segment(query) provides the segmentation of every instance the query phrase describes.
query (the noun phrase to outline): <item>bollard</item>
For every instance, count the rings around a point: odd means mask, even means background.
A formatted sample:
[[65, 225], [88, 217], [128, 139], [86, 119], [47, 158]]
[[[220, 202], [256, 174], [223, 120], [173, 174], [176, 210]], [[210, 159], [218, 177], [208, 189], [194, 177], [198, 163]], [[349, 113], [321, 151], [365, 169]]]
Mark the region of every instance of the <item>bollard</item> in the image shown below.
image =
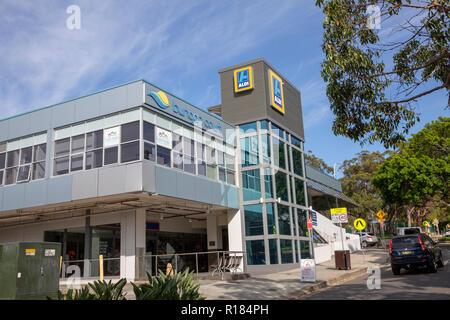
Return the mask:
[[99, 257], [99, 261], [100, 281], [103, 281], [104, 280], [104, 276], [103, 261], [103, 255], [100, 255]]

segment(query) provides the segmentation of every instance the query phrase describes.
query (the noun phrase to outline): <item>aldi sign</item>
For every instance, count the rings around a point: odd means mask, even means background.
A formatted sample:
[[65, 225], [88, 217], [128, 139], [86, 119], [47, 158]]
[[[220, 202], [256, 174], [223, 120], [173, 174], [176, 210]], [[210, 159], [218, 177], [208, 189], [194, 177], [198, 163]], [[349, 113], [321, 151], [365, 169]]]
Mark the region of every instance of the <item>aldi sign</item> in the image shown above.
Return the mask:
[[243, 68], [239, 69], [238, 69], [234, 71], [234, 81], [235, 93], [253, 89], [253, 70], [251, 66]]

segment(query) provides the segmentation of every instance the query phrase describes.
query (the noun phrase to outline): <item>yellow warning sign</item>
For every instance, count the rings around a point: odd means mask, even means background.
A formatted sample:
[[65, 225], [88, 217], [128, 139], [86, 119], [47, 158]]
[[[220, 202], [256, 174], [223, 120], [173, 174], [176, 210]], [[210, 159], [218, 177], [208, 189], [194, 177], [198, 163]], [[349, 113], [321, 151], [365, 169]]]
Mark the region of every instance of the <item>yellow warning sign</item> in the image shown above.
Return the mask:
[[427, 221], [423, 221], [423, 225], [426, 227], [430, 226], [429, 225], [429, 222]]
[[341, 208], [334, 208], [330, 209], [330, 213], [333, 214], [338, 214], [347, 213], [347, 208], [345, 207]]
[[381, 210], [380, 209], [376, 215], [381, 219], [383, 219], [386, 215], [386, 213], [385, 213]]
[[360, 218], [354, 221], [354, 226], [357, 230], [361, 230], [365, 229], [366, 225], [366, 224], [365, 220], [364, 220]]

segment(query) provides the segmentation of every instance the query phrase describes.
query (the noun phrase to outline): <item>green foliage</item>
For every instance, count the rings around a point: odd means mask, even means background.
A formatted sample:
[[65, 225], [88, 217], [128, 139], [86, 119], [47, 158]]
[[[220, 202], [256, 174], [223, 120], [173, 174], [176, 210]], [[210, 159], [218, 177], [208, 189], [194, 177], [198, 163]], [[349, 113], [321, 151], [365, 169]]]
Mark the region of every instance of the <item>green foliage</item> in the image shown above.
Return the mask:
[[101, 281], [96, 281], [92, 284], [90, 283], [88, 284], [94, 293], [94, 300], [126, 300], [125, 295], [122, 291], [127, 282], [126, 279], [122, 279], [118, 282], [112, 285], [111, 279], [109, 282]]
[[352, 199], [358, 206], [358, 207], [352, 209], [352, 214], [357, 216], [359, 218], [367, 218], [374, 214], [382, 207], [383, 203], [371, 182], [374, 177], [376, 169], [384, 162], [386, 158], [391, 152], [387, 151], [383, 153], [375, 152], [361, 151], [355, 158], [345, 161], [340, 168], [342, 169], [344, 175], [340, 180], [342, 187], [343, 193]]
[[[101, 281], [96, 281], [92, 284], [90, 283], [82, 289], [69, 289], [65, 294], [58, 290], [58, 296], [57, 300], [126, 300], [125, 295], [122, 291], [127, 282], [126, 279], [122, 279], [118, 282], [112, 285], [111, 279], [109, 282]], [[89, 292], [92, 288], [93, 293]], [[52, 298], [47, 298], [50, 300]]]
[[160, 270], [158, 276], [153, 277], [147, 272], [148, 283], [140, 285], [132, 284], [135, 295], [137, 300], [203, 300], [206, 298], [198, 292], [199, 288], [198, 281], [195, 281], [193, 277], [193, 271], [191, 274], [188, 269], [181, 273], [176, 273], [173, 275], [166, 275]]
[[386, 161], [377, 169], [372, 183], [377, 189], [382, 199], [389, 205], [404, 206], [414, 211], [419, 220], [426, 216], [438, 218], [442, 221], [448, 220], [450, 215], [449, 204], [448, 182], [450, 177], [449, 146], [449, 118], [442, 118], [427, 125], [407, 142], [399, 153]]
[[[327, 84], [326, 93], [330, 103], [330, 107], [335, 116], [332, 129], [336, 135], [342, 135], [362, 143], [373, 143], [377, 141], [383, 143], [386, 148], [397, 145], [406, 139], [404, 137], [419, 118], [415, 112], [412, 103], [421, 97], [441, 89], [450, 91], [450, 74], [448, 66], [450, 62], [449, 41], [450, 8], [447, 0], [436, 0], [430, 6], [422, 5], [411, 6], [411, 0], [388, 0], [384, 1], [362, 0], [317, 0], [315, 5], [322, 8], [325, 18], [323, 24], [324, 33], [322, 47], [325, 57], [321, 67], [321, 77]], [[369, 5], [378, 5], [381, 10], [381, 28], [386, 27], [385, 21], [390, 17], [390, 28], [393, 21], [399, 21], [396, 35], [399, 40], [394, 42], [382, 37], [383, 33], [367, 26], [368, 18], [373, 17], [373, 13], [367, 11]], [[386, 70], [385, 61], [392, 57], [393, 70]], [[436, 85], [431, 88], [424, 86], [430, 82]], [[445, 101], [442, 106], [448, 106]]]
[[[68, 289], [67, 293], [62, 293], [59, 289], [57, 300], [95, 300], [95, 296], [89, 292], [89, 287], [87, 287], [87, 286], [82, 289]], [[47, 297], [48, 300], [53, 300], [49, 297]]]
[[442, 237], [438, 239], [440, 242], [450, 242], [450, 237]]
[[383, 200], [389, 203], [397, 203], [401, 205], [417, 204], [415, 205], [423, 204], [429, 199], [436, 195], [440, 191], [448, 194], [448, 178], [450, 173], [449, 166], [444, 160], [438, 159], [433, 159], [427, 156], [417, 157], [415, 155], [403, 154], [395, 156], [381, 165], [377, 171], [373, 180], [373, 185], [378, 189]]
[[314, 155], [311, 150], [308, 150], [308, 153], [305, 153], [305, 163], [322, 171], [329, 174], [333, 174], [334, 172], [333, 167], [329, 166], [324, 160]]

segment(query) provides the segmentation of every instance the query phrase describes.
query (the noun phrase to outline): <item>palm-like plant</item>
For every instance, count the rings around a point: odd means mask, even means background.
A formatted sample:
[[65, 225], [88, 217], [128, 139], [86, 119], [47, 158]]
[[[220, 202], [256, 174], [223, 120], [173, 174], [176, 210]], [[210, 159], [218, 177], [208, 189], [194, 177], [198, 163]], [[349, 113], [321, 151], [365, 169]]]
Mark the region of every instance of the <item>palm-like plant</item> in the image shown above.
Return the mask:
[[110, 279], [110, 282], [100, 281], [96, 281], [92, 284], [90, 283], [88, 284], [94, 293], [95, 300], [126, 300], [126, 293], [123, 293], [123, 287], [126, 285], [127, 281], [126, 279], [122, 279], [113, 285]]
[[205, 300], [205, 297], [198, 292], [199, 288], [198, 280], [194, 280], [193, 273], [186, 269], [185, 272], [165, 275], [160, 269], [159, 275], [154, 277], [147, 272], [148, 284], [137, 285], [131, 283], [137, 300]]

